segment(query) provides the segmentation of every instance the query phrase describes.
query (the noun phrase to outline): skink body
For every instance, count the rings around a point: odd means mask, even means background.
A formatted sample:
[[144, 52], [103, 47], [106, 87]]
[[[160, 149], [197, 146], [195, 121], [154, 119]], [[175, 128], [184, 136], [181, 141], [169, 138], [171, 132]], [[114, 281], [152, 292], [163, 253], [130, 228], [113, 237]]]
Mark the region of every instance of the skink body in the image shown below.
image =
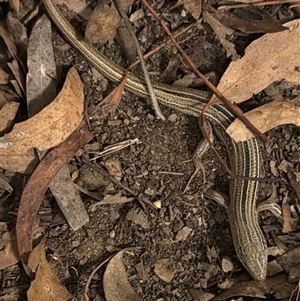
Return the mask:
[[[258, 223], [256, 207], [258, 188], [258, 182], [254, 180], [247, 180], [250, 178], [254, 179], [261, 177], [260, 171], [261, 159], [261, 155], [259, 149], [259, 142], [256, 138], [240, 143], [234, 143], [230, 137], [226, 134], [226, 128], [234, 121], [234, 117], [222, 104], [215, 104], [208, 109], [205, 114], [217, 135], [227, 148], [232, 174], [238, 175], [230, 180], [230, 204], [228, 210], [229, 221], [231, 229], [234, 246], [238, 257], [254, 280], [261, 281], [265, 279], [267, 266], [266, 242]], [[75, 48], [77, 52], [100, 72], [114, 82], [120, 82], [125, 74], [125, 70], [111, 61], [81, 37], [64, 17], [53, 2], [50, 0], [43, 0], [44, 5], [49, 15], [53, 21], [69, 43]], [[187, 88], [178, 87], [166, 85], [159, 83], [153, 83], [156, 96], [160, 103], [174, 109], [192, 116], [199, 117], [205, 104], [210, 97], [209, 93]], [[130, 72], [125, 86], [126, 89], [141, 97], [148, 97], [148, 91], [144, 79], [133, 74]]]

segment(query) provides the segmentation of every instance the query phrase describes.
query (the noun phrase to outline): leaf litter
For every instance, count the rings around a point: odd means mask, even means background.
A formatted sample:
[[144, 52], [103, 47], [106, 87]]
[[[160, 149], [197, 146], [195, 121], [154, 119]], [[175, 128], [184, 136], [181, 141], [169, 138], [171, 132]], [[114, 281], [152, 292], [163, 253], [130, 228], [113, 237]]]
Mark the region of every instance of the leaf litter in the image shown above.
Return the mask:
[[[290, 103], [281, 101], [274, 101], [254, 109], [249, 112], [244, 114], [251, 123], [263, 133], [265, 133], [270, 130], [278, 126], [286, 124], [293, 124], [300, 127], [300, 107], [294, 105]], [[227, 129], [227, 133], [231, 136], [231, 138], [237, 142], [241, 141], [245, 141], [254, 137], [253, 133], [250, 132], [246, 127], [240, 120], [236, 119]]]
[[142, 301], [142, 299], [136, 292], [129, 283], [128, 278], [123, 261], [124, 254], [129, 251], [133, 251], [138, 250], [135, 248], [125, 248], [117, 253], [109, 262], [105, 271], [103, 279], [103, 286], [105, 294], [106, 301]]
[[65, 287], [60, 281], [54, 272], [46, 257], [45, 248], [45, 239], [42, 239], [40, 243], [34, 248], [29, 257], [28, 261], [28, 265], [30, 269], [34, 272], [35, 276], [34, 280], [32, 281], [29, 289], [27, 293], [28, 301], [66, 301], [70, 299], [71, 295]]
[[0, 249], [0, 270], [3, 270], [19, 262], [20, 258], [18, 252], [16, 238], [15, 232], [14, 230], [10, 231], [8, 231], [7, 224], [1, 221], [0, 226], [0, 234], [1, 238]]
[[[52, 39], [51, 22], [45, 14], [35, 24], [31, 33], [28, 45], [28, 58], [27, 62], [28, 68], [27, 79], [26, 96], [27, 108], [29, 117], [33, 117], [53, 101], [57, 93], [57, 74], [53, 48], [52, 43]], [[88, 222], [89, 218], [83, 204], [78, 191], [74, 186], [69, 170], [66, 164], [58, 173], [52, 181], [49, 187], [59, 207], [72, 229], [76, 231]], [[42, 151], [37, 150], [40, 161], [48, 150]]]
[[45, 193], [51, 182], [55, 176], [63, 166], [65, 164], [71, 159], [82, 146], [92, 139], [92, 135], [89, 131], [82, 134], [77, 130], [73, 133], [63, 142], [55, 148], [50, 151], [42, 160], [32, 174], [24, 189], [21, 197], [16, 226], [18, 249], [24, 268], [28, 275], [32, 275], [32, 272], [28, 266], [28, 257], [32, 250], [33, 237], [32, 236], [33, 226], [35, 218]]
[[201, 300], [203, 300], [202, 298]]
[[[284, 79], [295, 84], [300, 84], [300, 74], [296, 67], [300, 65], [300, 42], [300, 20], [298, 19], [289, 22], [283, 25], [289, 29], [287, 30], [275, 33], [269, 33], [264, 35], [250, 44], [245, 51], [245, 55], [239, 60], [230, 63], [222, 77], [217, 87], [220, 92], [233, 103], [239, 103], [248, 99], [261, 91], [273, 82]], [[214, 95], [211, 100], [218, 101]]]
[[30, 164], [37, 158], [33, 155], [29, 155], [34, 147], [41, 151], [52, 148], [66, 139], [80, 124], [82, 120], [84, 107], [84, 101], [83, 86], [78, 73], [75, 68], [71, 68], [68, 74], [63, 88], [53, 102], [52, 102], [41, 111], [28, 120], [16, 124], [10, 133], [6, 134], [0, 138], [0, 166], [5, 169], [13, 171], [25, 172]]

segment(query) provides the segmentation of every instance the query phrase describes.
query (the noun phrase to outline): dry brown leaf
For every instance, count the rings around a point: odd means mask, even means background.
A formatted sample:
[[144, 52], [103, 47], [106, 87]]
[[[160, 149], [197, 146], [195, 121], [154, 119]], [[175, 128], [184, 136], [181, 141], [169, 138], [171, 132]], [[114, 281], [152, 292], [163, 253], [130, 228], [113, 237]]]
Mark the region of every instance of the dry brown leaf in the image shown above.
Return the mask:
[[159, 278], [168, 283], [171, 282], [175, 275], [177, 271], [177, 270], [174, 265], [175, 265], [174, 261], [172, 259], [168, 258], [163, 258], [165, 259], [159, 259], [155, 264], [154, 272]]
[[0, 121], [1, 119], [0, 128], [0, 135], [3, 135], [12, 125], [13, 121], [15, 117], [19, 107], [19, 103], [15, 102], [7, 102], [0, 110]]
[[173, 5], [170, 7], [170, 11], [172, 11], [177, 8], [183, 5], [184, 3], [184, 1], [182, 0], [177, 0], [177, 2]]
[[67, 289], [62, 285], [59, 279], [52, 269], [46, 257], [45, 252], [45, 240], [43, 239], [37, 247], [30, 254], [28, 263], [32, 271], [35, 271], [35, 279], [31, 283], [31, 285], [27, 293], [28, 301], [37, 301], [35, 300], [44, 301], [64, 301], [68, 300], [71, 296]]
[[15, 59], [17, 58], [17, 48], [13, 41], [13, 38], [7, 30], [0, 24], [0, 38], [1, 36], [8, 49], [12, 57]]
[[198, 20], [201, 14], [202, 8], [202, 0], [183, 0], [184, 7], [192, 16], [195, 20]]
[[122, 98], [123, 93], [126, 82], [127, 81], [128, 73], [126, 73], [126, 74], [122, 80], [118, 85], [118, 86], [113, 89], [101, 102], [100, 105], [102, 107], [104, 116], [105, 115], [111, 114], [113, 115], [119, 105]]
[[227, 11], [218, 11], [213, 15], [217, 19], [223, 24], [229, 28], [238, 30], [245, 33], [271, 33], [282, 31], [287, 29], [271, 16], [264, 10], [258, 7], [251, 7], [247, 8], [242, 8], [236, 9], [232, 12]]
[[298, 218], [293, 218], [291, 215], [291, 208], [289, 204], [285, 203], [283, 204], [282, 205], [282, 214], [283, 220], [282, 233], [289, 233], [293, 231], [296, 231], [298, 224]]
[[121, 181], [123, 175], [122, 170], [121, 164], [119, 160], [115, 158], [110, 158], [104, 161], [103, 162], [103, 163], [109, 173], [119, 181]]
[[50, 149], [65, 140], [80, 124], [82, 119], [84, 107], [84, 99], [83, 86], [78, 73], [75, 68], [71, 68], [67, 76], [66, 81], [62, 90], [54, 101], [33, 117], [16, 125], [10, 133], [0, 138], [0, 167], [14, 171], [24, 172], [27, 166], [30, 162], [26, 161], [20, 166], [16, 166], [13, 161], [19, 156], [25, 158], [33, 147], [41, 150]]
[[19, 257], [17, 245], [16, 241], [12, 241], [14, 242], [9, 242], [0, 253], [0, 270], [5, 269], [19, 262], [20, 261], [20, 257]]
[[0, 68], [0, 84], [3, 85], [7, 84], [9, 80], [9, 76], [5, 71]]
[[[16, 14], [12, 13], [8, 13], [6, 21], [6, 24], [8, 31], [12, 33], [14, 37], [15, 43], [18, 47], [19, 51], [21, 50], [21, 52], [27, 48], [28, 36], [28, 30], [26, 26], [27, 22], [22, 21], [22, 17], [21, 19], [19, 15], [17, 18]], [[29, 6], [26, 10], [30, 10]], [[17, 19], [20, 18], [21, 20]]]
[[[283, 25], [289, 28], [289, 30], [265, 35], [251, 43], [247, 48], [243, 57], [239, 60], [231, 63], [225, 72], [217, 88], [226, 97], [232, 102], [240, 103], [248, 99], [262, 90], [275, 81], [285, 79], [290, 82], [300, 84], [300, 74], [296, 67], [300, 65], [300, 20], [296, 19]], [[214, 95], [211, 100], [218, 101]]]
[[89, 217], [87, 213], [81, 198], [78, 190], [74, 186], [74, 184], [70, 176], [70, 172], [66, 163], [56, 175], [52, 181], [49, 187], [59, 207], [73, 231], [77, 231], [79, 229], [89, 221]]
[[[18, 249], [24, 268], [28, 275], [31, 275], [31, 271], [28, 265], [28, 257], [32, 250], [33, 239], [34, 235], [34, 224], [37, 219], [37, 213], [41, 203], [48, 188], [53, 179], [61, 169], [78, 151], [82, 146], [92, 139], [93, 135], [89, 132], [81, 132], [82, 129], [77, 129], [64, 141], [59, 145], [48, 152], [36, 168], [27, 183], [24, 189], [20, 200], [20, 204], [17, 218], [16, 229]], [[68, 210], [72, 211], [72, 204], [69, 204]]]
[[[0, 110], [4, 105], [4, 104], [10, 101], [14, 101], [18, 98], [17, 95], [8, 89], [4, 90], [6, 89], [0, 89]], [[6, 87], [5, 85], [4, 87]]]
[[[85, 36], [89, 42], [94, 43], [98, 43], [102, 44], [114, 38], [116, 34], [116, 29], [119, 25], [121, 18], [114, 5], [113, 4], [109, 5], [104, 3], [99, 3], [97, 7], [94, 10], [93, 14], [90, 19], [87, 26]], [[124, 10], [127, 11], [132, 4], [133, 4], [134, 0], [121, 0], [120, 2]]]
[[166, 68], [165, 69], [163, 73], [163, 75], [167, 83], [173, 83], [176, 79], [177, 72], [179, 65], [181, 61], [181, 56], [178, 54], [176, 54], [171, 57]]
[[[276, 101], [263, 105], [244, 114], [249, 121], [258, 129], [263, 133], [280, 125], [287, 124], [294, 124], [300, 127], [300, 108], [292, 104], [285, 102], [279, 101]], [[246, 140], [254, 137], [253, 133], [249, 131], [243, 123], [237, 118], [227, 129], [227, 133], [231, 136], [231, 138], [237, 142]]]
[[128, 29], [123, 20], [122, 21], [116, 30], [116, 37], [115, 37], [123, 51], [126, 58], [127, 58], [128, 64], [131, 64], [135, 62], [137, 57], [137, 50], [133, 38], [132, 40], [132, 34]]
[[[191, 300], [199, 301], [197, 300], [205, 301], [209, 301], [213, 299], [215, 295], [211, 293], [203, 291], [202, 289], [192, 289], [188, 291], [193, 299]], [[241, 300], [235, 300], [238, 301], [243, 301]]]
[[128, 198], [124, 196], [121, 196], [121, 194], [113, 195], [108, 194], [103, 197], [105, 198], [102, 198], [95, 196], [95, 194], [93, 191], [94, 195], [92, 195], [92, 192], [88, 192], [84, 191], [84, 193], [85, 193], [93, 198], [100, 200], [99, 202], [95, 203], [92, 204], [89, 209], [90, 209], [91, 212], [95, 212], [99, 206], [110, 204], [115, 204], [113, 205], [119, 204], [123, 204], [125, 203], [134, 201], [134, 198]]
[[203, 17], [204, 21], [208, 23], [213, 29], [227, 53], [227, 57], [232, 57], [233, 62], [234, 61], [239, 58], [239, 56], [236, 51], [235, 48], [234, 44], [228, 40], [227, 41], [227, 37], [232, 35], [234, 31], [231, 29], [225, 26], [212, 15], [214, 14], [207, 12], [209, 11], [203, 11]]
[[103, 279], [103, 285], [105, 296], [107, 301], [142, 301], [138, 294], [134, 291], [129, 282], [123, 262], [123, 256], [126, 251], [133, 248], [126, 248], [114, 256], [109, 262], [105, 271]]
[[19, 154], [2, 157], [0, 154], [0, 166], [4, 169], [9, 170], [14, 172], [18, 172], [22, 173], [31, 174], [36, 167], [39, 161], [38, 157], [33, 149], [32, 149], [27, 152], [23, 154]]
[[85, 15], [84, 11], [87, 10], [89, 10], [86, 3], [86, 0], [57, 0], [55, 1], [56, 5], [63, 5], [67, 6], [69, 10], [73, 12], [82, 16]]
[[231, 288], [220, 295], [214, 298], [214, 300], [228, 300], [236, 296], [244, 296], [258, 298], [265, 298], [265, 294], [272, 294], [275, 300], [278, 300], [290, 297], [293, 291], [297, 285], [289, 283], [287, 278], [285, 274], [280, 274], [273, 277], [269, 277], [263, 282], [251, 281], [238, 283], [234, 284]]
[[9, 0], [10, 6], [16, 14], [18, 14], [20, 9], [20, 0]]
[[11, 266], [17, 263], [20, 259], [18, 251], [15, 232], [14, 230], [10, 232], [7, 229], [7, 224], [3, 222], [2, 222], [0, 226], [0, 235], [1, 239], [0, 248], [0, 270], [6, 269], [6, 268]]

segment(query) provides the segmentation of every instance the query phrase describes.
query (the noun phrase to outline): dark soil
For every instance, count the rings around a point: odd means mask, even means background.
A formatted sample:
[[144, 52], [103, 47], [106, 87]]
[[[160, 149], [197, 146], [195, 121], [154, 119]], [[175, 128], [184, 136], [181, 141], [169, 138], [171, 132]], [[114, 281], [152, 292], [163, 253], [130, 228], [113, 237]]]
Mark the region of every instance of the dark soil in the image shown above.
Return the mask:
[[[161, 201], [161, 209], [154, 209], [147, 205], [143, 208], [137, 200], [123, 204], [94, 206], [98, 201], [82, 193], [82, 198], [90, 219], [89, 223], [76, 232], [72, 231], [61, 215], [50, 192], [45, 197], [40, 213], [45, 212], [51, 217], [50, 221], [43, 220], [49, 260], [61, 280], [73, 296], [73, 300], [83, 300], [83, 287], [93, 269], [109, 255], [106, 246], [139, 246], [143, 250], [124, 257], [130, 283], [140, 294], [144, 300], [170, 301], [181, 300], [201, 300], [201, 291], [217, 295], [224, 291], [220, 287], [227, 281], [237, 282], [251, 279], [237, 258], [233, 246], [225, 209], [204, 197], [203, 193], [210, 187], [228, 196], [228, 177], [210, 149], [202, 160], [206, 170], [206, 182], [203, 184], [203, 176], [199, 173], [185, 194], [183, 190], [193, 170], [192, 162], [183, 162], [190, 159], [197, 144], [202, 138], [197, 119], [163, 107], [162, 111], [168, 120], [162, 121], [157, 119], [148, 100], [143, 100], [128, 92], [124, 93], [121, 103], [113, 116], [104, 117], [99, 102], [115, 87], [90, 66], [72, 48], [62, 51], [56, 49], [56, 59], [62, 66], [63, 74], [74, 64], [84, 81], [87, 109], [86, 114], [95, 138], [83, 148], [91, 158], [105, 147], [129, 139], [137, 139], [141, 142], [94, 161], [100, 164], [110, 159], [120, 163], [122, 173], [121, 182], [130, 188], [142, 199], [150, 202]], [[201, 24], [178, 40], [185, 40], [182, 46], [196, 61], [196, 65], [204, 72], [213, 70], [221, 77], [229, 62], [224, 51], [208, 24]], [[268, 132], [268, 145], [262, 147], [265, 159], [266, 178], [275, 178], [271, 173], [270, 162], [275, 161], [277, 167], [284, 160], [291, 163], [294, 171], [299, 171], [299, 127], [288, 125]], [[69, 165], [71, 171], [80, 171], [76, 183], [87, 190], [97, 192], [100, 196], [113, 195], [132, 196], [95, 172], [81, 162], [80, 156], [76, 156]], [[152, 49], [166, 38], [163, 31], [153, 18], [148, 15], [138, 23], [137, 31], [143, 50]], [[22, 190], [28, 178], [3, 172], [15, 189], [14, 194], [1, 202], [1, 220], [9, 222], [12, 227], [16, 220], [14, 216], [7, 216], [7, 212], [16, 211]], [[286, 180], [282, 182], [261, 183], [260, 201], [265, 200], [276, 186], [278, 202], [297, 202], [293, 190]], [[169, 45], [146, 61], [148, 70], [155, 73], [154, 79], [164, 83], [163, 72], [175, 48]], [[277, 219], [266, 211], [260, 217], [260, 222], [269, 246], [280, 244], [281, 226]], [[155, 0], [152, 7], [159, 5], [162, 17], [166, 18], [170, 27], [177, 28], [191, 21], [191, 17], [181, 17], [181, 8], [169, 12], [168, 0], [160, 6]], [[11, 286], [24, 286], [23, 293], [29, 283], [20, 266], [3, 273], [11, 276], [10, 281], [3, 280], [4, 288]], [[126, 66], [127, 62], [121, 49], [116, 43], [109, 43], [100, 50], [120, 65]], [[169, 283], [159, 278], [153, 270], [160, 259], [168, 259], [169, 269], [176, 272]], [[90, 300], [104, 300], [102, 281], [103, 272], [99, 272], [93, 280], [90, 289]], [[275, 87], [285, 101], [295, 101], [299, 89], [278, 82]], [[272, 99], [264, 91], [248, 103], [251, 108]], [[235, 266], [231, 272], [224, 273], [221, 262], [225, 257]], [[254, 36], [235, 37], [243, 50]], [[215, 138], [215, 147], [226, 161], [227, 156], [225, 147]], [[55, 30], [53, 34], [54, 45], [65, 43]], [[279, 177], [286, 179], [285, 173], [279, 170]], [[209, 49], [200, 48], [204, 40]], [[147, 31], [147, 40], [140, 38]], [[297, 244], [300, 245], [298, 225]], [[140, 73], [140, 68], [135, 68], [134, 73]], [[267, 300], [276, 300], [271, 294]], [[133, 9], [139, 9], [140, 5], [136, 4]], [[176, 76], [183, 76], [180, 70]]]

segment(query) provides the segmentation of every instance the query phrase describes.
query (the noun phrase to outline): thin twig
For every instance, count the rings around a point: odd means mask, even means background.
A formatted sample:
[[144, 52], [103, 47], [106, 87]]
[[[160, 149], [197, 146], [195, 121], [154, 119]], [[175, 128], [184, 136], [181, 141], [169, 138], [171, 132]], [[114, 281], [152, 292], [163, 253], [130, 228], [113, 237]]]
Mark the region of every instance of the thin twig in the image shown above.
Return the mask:
[[151, 206], [149, 207], [156, 208], [150, 201], [142, 200], [134, 193], [131, 189], [124, 185], [119, 181], [112, 176], [103, 168], [99, 165], [94, 163], [92, 163], [88, 160], [83, 158], [82, 161], [85, 164], [99, 173], [106, 178], [107, 178], [113, 183], [126, 191], [130, 194], [134, 196], [139, 202], [145, 211], [145, 208], [146, 210], [145, 203]]
[[133, 29], [129, 21], [128, 16], [127, 16], [118, 0], [114, 0], [114, 4], [123, 20], [124, 20], [125, 24], [134, 43], [139, 57], [141, 61], [141, 66], [143, 70], [144, 76], [148, 89], [149, 94], [151, 99], [154, 111], [155, 111], [156, 117], [162, 119], [163, 121], [166, 120], [160, 108], [156, 97], [154, 91], [146, 66], [145, 62], [143, 58], [143, 55], [140, 48], [139, 43], [133, 31]]
[[84, 297], [85, 301], [89, 301], [90, 300], [88, 296], [89, 286], [94, 276], [98, 270], [113, 258], [117, 253], [111, 255], [97, 266], [92, 272], [89, 276], [87, 281], [85, 285], [84, 292]]

